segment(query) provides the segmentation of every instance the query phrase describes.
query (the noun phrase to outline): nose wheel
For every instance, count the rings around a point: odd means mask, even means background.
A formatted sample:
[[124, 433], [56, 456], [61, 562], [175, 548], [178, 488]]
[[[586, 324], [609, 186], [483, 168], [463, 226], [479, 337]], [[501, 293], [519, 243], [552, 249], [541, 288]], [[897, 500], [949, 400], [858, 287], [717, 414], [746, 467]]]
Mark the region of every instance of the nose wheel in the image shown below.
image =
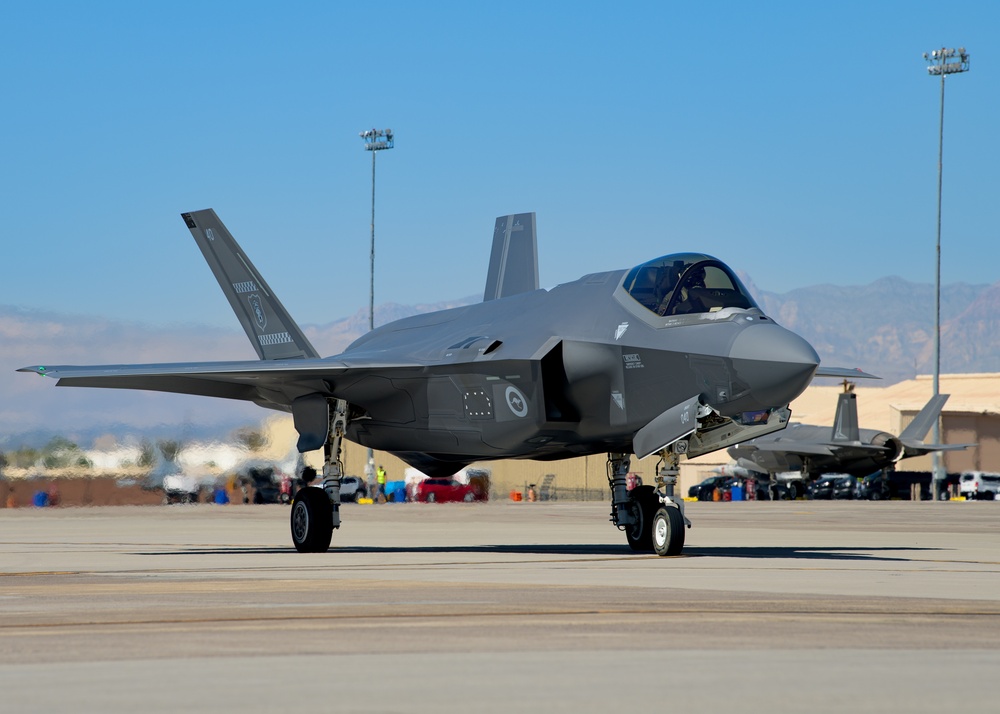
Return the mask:
[[652, 524], [652, 546], [655, 553], [660, 556], [670, 556], [679, 555], [682, 551], [685, 539], [685, 525], [683, 517], [679, 509], [672, 506], [665, 506], [658, 509], [653, 517]]
[[331, 501], [322, 488], [306, 487], [298, 492], [292, 504], [290, 521], [293, 544], [298, 552], [327, 552], [332, 539], [333, 523]]

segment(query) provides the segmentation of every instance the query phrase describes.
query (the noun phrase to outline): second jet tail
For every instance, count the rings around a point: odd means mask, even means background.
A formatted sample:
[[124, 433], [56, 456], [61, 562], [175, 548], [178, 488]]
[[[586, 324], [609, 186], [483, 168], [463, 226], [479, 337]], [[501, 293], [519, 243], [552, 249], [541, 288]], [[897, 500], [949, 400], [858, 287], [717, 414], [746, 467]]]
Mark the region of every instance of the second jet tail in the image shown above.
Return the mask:
[[836, 442], [858, 442], [860, 438], [856, 398], [856, 394], [852, 391], [840, 393], [830, 440]]
[[316, 351], [218, 217], [212, 208], [181, 214], [261, 360], [276, 360], [320, 357]]
[[537, 245], [534, 212], [497, 217], [496, 221], [488, 275], [484, 295], [484, 302], [517, 294], [534, 291], [539, 288], [537, 257]]

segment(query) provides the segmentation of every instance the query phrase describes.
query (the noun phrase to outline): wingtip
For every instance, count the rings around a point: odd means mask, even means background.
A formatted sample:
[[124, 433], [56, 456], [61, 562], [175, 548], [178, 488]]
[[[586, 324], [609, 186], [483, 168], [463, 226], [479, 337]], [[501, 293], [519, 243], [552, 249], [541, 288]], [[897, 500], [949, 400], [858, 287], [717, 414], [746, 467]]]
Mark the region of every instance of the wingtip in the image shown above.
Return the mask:
[[41, 376], [45, 376], [49, 370], [44, 366], [39, 365], [37, 366], [33, 366], [23, 367], [16, 370], [18, 372], [35, 373]]

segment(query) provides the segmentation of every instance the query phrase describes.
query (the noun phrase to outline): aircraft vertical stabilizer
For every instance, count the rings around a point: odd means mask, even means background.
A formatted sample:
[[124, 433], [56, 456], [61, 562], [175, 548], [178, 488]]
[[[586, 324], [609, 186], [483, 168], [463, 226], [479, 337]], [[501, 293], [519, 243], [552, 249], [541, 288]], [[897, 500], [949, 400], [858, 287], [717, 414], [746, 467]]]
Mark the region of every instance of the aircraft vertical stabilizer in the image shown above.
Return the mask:
[[535, 212], [498, 217], [495, 224], [494, 237], [484, 297], [484, 302], [513, 295], [537, 290], [539, 285]]
[[901, 433], [899, 438], [905, 443], [920, 442], [924, 439], [938, 417], [950, 394], [940, 394], [932, 397], [928, 402]]
[[261, 360], [272, 360], [320, 357], [317, 352], [285, 309], [213, 210], [213, 208], [181, 214]]
[[841, 441], [856, 442], [860, 440], [856, 396], [855, 392], [843, 392], [839, 397], [831, 438], [832, 441]]

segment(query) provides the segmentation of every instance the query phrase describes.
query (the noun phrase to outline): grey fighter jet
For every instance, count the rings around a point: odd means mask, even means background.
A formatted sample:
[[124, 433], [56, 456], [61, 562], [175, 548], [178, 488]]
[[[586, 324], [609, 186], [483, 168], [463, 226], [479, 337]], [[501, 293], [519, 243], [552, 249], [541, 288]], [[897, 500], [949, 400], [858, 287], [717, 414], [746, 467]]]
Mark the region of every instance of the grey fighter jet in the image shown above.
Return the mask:
[[[698, 253], [674, 253], [629, 269], [591, 274], [548, 290], [539, 289], [534, 213], [498, 218], [483, 303], [406, 318], [380, 327], [353, 342], [342, 354], [321, 358], [212, 209], [181, 214], [260, 357], [258, 361], [96, 366], [32, 366], [20, 370], [58, 379], [58, 385], [151, 390], [245, 400], [293, 414], [300, 453], [324, 447], [323, 488], [302, 488], [291, 507], [291, 536], [298, 551], [325, 552], [339, 523], [342, 438], [391, 453], [430, 476], [450, 475], [474, 461], [517, 458], [552, 460], [607, 452], [612, 518], [634, 549], [679, 554], [684, 542], [683, 502], [673, 495], [679, 458], [708, 452], [785, 427], [790, 413], [787, 406], [815, 376], [860, 376], [854, 370], [818, 369], [819, 357], [807, 342], [764, 315], [731, 269], [716, 258]], [[632, 453], [641, 458], [656, 452], [661, 458], [656, 485], [625, 488]]]
[[931, 398], [898, 437], [885, 432], [858, 428], [857, 395], [849, 388], [839, 395], [833, 427], [791, 423], [782, 433], [761, 436], [729, 448], [727, 453], [744, 469], [769, 476], [778, 473], [799, 470], [806, 481], [825, 473], [843, 473], [861, 477], [880, 471], [892, 470], [900, 459], [922, 455], [936, 451], [965, 449], [973, 444], [926, 444], [923, 440], [940, 413], [949, 395], [941, 394]]

